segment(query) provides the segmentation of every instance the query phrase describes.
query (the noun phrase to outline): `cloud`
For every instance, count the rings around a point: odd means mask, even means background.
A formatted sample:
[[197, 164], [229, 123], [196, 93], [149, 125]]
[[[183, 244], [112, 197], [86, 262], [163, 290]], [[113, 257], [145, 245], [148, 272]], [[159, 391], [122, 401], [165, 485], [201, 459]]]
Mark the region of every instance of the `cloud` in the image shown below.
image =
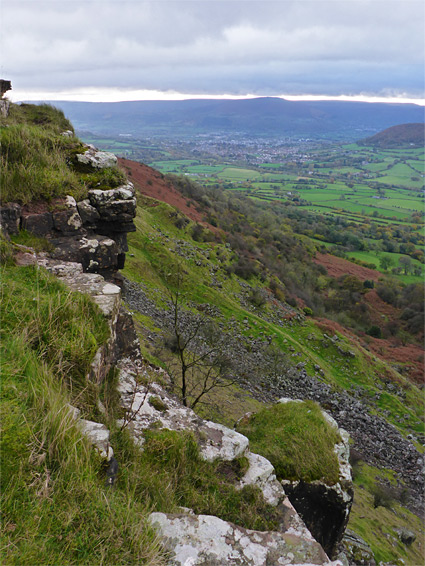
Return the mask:
[[404, 0], [276, 0], [191, 0], [145, 1], [133, 0], [86, 1], [72, 0], [2, 0], [1, 50], [3, 57], [2, 75], [12, 80], [15, 89], [51, 89], [101, 87], [139, 88], [199, 93], [269, 94], [344, 94], [365, 92], [407, 92], [414, 96], [424, 95], [423, 2]]

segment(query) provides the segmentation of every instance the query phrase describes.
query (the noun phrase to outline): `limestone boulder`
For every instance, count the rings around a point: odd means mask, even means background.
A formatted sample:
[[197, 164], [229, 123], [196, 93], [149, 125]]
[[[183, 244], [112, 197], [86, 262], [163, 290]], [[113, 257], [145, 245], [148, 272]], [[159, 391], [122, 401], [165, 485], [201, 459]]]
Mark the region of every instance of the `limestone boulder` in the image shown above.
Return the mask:
[[246, 454], [248, 461], [249, 467], [242, 479], [241, 479], [238, 487], [241, 489], [249, 484], [260, 488], [263, 494], [264, 499], [270, 504], [276, 506], [286, 497], [285, 493], [281, 484], [276, 478], [274, 467], [267, 459], [260, 455], [252, 453], [249, 450]]
[[41, 236], [45, 236], [49, 234], [52, 230], [54, 225], [52, 213], [48, 212], [36, 213], [29, 213], [23, 212], [21, 219], [21, 228], [36, 235]]
[[115, 222], [124, 223], [131, 222], [136, 214], [136, 201], [134, 188], [131, 182], [114, 189], [104, 190], [96, 189], [89, 191], [89, 197], [90, 203], [98, 212], [102, 221], [107, 222]]
[[107, 460], [111, 459], [113, 455], [113, 450], [109, 442], [110, 433], [106, 426], [100, 423], [83, 419], [78, 419], [77, 424], [82, 432], [95, 447], [98, 451], [101, 457]]
[[302, 534], [295, 531], [282, 533], [253, 531], [240, 527], [216, 517], [204, 515], [151, 513], [150, 522], [162, 537], [165, 548], [169, 553], [168, 566], [216, 566], [228, 564], [234, 566], [241, 566], [318, 565], [340, 565], [340, 562], [331, 563], [319, 544], [311, 538], [307, 538]]
[[416, 534], [412, 531], [406, 528], [402, 527], [395, 529], [398, 537], [402, 543], [408, 546], [410, 546], [416, 539]]
[[372, 551], [369, 545], [356, 533], [349, 529], [347, 529], [339, 545], [340, 552], [339, 557], [345, 564], [349, 564], [351, 566], [376, 566], [376, 562]]
[[89, 237], [65, 237], [52, 239], [55, 249], [52, 255], [54, 259], [81, 263], [85, 271], [94, 273], [106, 270], [113, 270], [118, 268], [118, 248], [114, 240], [110, 238], [98, 235], [94, 235]]
[[100, 215], [96, 208], [91, 205], [89, 199], [85, 199], [77, 203], [77, 208], [81, 218], [83, 225], [87, 226], [95, 226], [98, 220], [100, 220]]
[[[135, 375], [126, 367], [121, 369], [119, 376], [119, 390], [121, 394], [121, 403], [128, 413], [134, 416], [129, 424], [129, 429], [139, 445], [143, 446], [144, 440], [143, 434], [145, 430], [160, 427], [176, 431], [191, 431], [197, 439], [201, 456], [206, 460], [211, 462], [217, 460], [230, 461], [244, 455], [247, 451], [249, 442], [246, 437], [237, 432], [219, 424], [201, 419], [190, 408], [182, 406], [178, 400], [163, 390], [159, 384], [154, 383], [150, 385], [149, 389], [136, 383]], [[158, 410], [149, 400], [154, 397], [159, 398], [164, 409]]]
[[59, 209], [52, 212], [54, 228], [58, 231], [66, 235], [75, 233], [82, 227], [83, 223], [77, 208], [76, 200], [71, 196], [66, 196]]
[[113, 154], [109, 152], [99, 151], [93, 146], [87, 146], [88, 149], [82, 154], [77, 154], [76, 158], [78, 163], [84, 165], [88, 166], [95, 169], [103, 169], [109, 167], [115, 167], [117, 164], [117, 157]]

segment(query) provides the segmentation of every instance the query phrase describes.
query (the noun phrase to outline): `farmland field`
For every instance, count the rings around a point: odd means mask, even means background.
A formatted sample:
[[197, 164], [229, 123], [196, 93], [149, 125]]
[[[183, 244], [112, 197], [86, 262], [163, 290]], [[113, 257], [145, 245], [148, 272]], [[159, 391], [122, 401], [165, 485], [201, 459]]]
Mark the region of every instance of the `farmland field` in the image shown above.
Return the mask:
[[[89, 140], [97, 145], [133, 159], [139, 159], [165, 174], [183, 175], [211, 189], [218, 188], [234, 191], [260, 203], [276, 201], [330, 225], [339, 221], [349, 224], [344, 230], [360, 234], [360, 239], [368, 238], [371, 250], [340, 243], [335, 253], [344, 253], [344, 257], [374, 265], [379, 271], [382, 254], [390, 254], [392, 269], [396, 277], [406, 283], [420, 280], [419, 269], [423, 260], [424, 242], [423, 228], [425, 213], [425, 193], [424, 152], [423, 148], [381, 149], [355, 144], [284, 144], [275, 149], [274, 141], [234, 139], [227, 142], [222, 138], [213, 138], [207, 143], [203, 137], [179, 143], [139, 140], [129, 137], [120, 137], [113, 140], [101, 139]], [[398, 261], [406, 252], [413, 260], [408, 275], [399, 266]], [[323, 232], [322, 237], [314, 242], [331, 248], [336, 241], [327, 241]], [[388, 248], [386, 240], [395, 241], [395, 249]], [[377, 230], [388, 230], [387, 235], [381, 232], [377, 237], [373, 236]]]

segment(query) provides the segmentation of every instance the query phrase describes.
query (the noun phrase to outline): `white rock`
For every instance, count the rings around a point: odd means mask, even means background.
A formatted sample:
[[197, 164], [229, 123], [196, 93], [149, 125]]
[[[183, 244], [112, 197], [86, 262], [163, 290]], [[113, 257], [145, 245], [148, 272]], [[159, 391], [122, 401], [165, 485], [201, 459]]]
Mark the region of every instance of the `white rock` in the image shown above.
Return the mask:
[[77, 423], [82, 432], [97, 449], [102, 457], [109, 460], [113, 455], [113, 450], [109, 443], [109, 431], [105, 425], [93, 421], [89, 421], [81, 418]]
[[254, 454], [248, 451], [246, 455], [249, 463], [249, 467], [246, 473], [240, 482], [239, 487], [240, 489], [247, 485], [253, 485], [258, 487], [262, 490], [264, 498], [269, 504], [276, 506], [284, 499], [285, 494], [281, 484], [276, 479], [274, 467], [267, 459], [260, 455]]
[[240, 566], [262, 566], [271, 565], [275, 566], [289, 564], [302, 566], [319, 565], [337, 566], [338, 562], [331, 563], [318, 543], [311, 539], [306, 539], [296, 533], [262, 532], [245, 529], [212, 516], [202, 515], [168, 515], [161, 513], [152, 513], [149, 518], [151, 523], [163, 538], [165, 547], [170, 554], [167, 564], [171, 566], [205, 566], [210, 564]]
[[90, 148], [82, 154], [77, 154], [77, 160], [81, 163], [90, 165], [97, 169], [101, 169], [109, 167], [114, 167], [117, 163], [117, 157], [113, 154], [109, 152], [97, 151], [92, 148]]
[[119, 294], [121, 293], [121, 290], [119, 286], [109, 283], [108, 283], [103, 287], [102, 291], [104, 295], [108, 295]]
[[201, 435], [206, 440], [202, 440], [200, 450], [202, 457], [207, 461], [211, 462], [217, 460], [231, 461], [244, 455], [248, 448], [249, 442], [247, 438], [241, 434], [222, 425], [209, 421], [205, 421], [199, 428]]

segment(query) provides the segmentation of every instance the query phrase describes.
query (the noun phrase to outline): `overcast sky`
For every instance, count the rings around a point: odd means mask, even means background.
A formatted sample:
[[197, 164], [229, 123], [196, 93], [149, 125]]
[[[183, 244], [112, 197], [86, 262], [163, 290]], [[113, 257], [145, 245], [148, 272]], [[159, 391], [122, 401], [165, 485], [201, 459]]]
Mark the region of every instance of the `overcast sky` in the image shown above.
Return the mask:
[[425, 3], [421, 0], [191, 0], [84, 0], [0, 0], [0, 37], [1, 77], [12, 81], [11, 100], [35, 98], [110, 100], [171, 97], [176, 93], [183, 96], [192, 95], [276, 96], [295, 95], [402, 97], [406, 99], [424, 99], [424, 45]]

